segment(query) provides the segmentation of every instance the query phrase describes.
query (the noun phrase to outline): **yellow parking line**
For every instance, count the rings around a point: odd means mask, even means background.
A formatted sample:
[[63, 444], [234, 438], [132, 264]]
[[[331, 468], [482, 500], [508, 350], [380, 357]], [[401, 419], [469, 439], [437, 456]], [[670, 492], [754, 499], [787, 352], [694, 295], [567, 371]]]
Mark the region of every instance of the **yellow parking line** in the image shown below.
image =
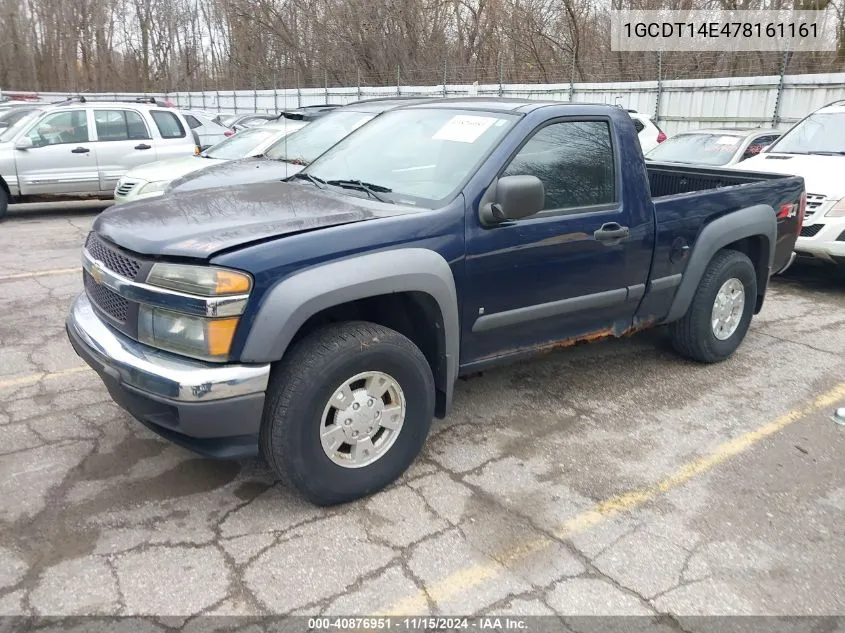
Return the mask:
[[[553, 532], [555, 538], [563, 540], [584, 532], [621, 513], [633, 510], [702, 474], [798, 421], [819, 410], [829, 407], [845, 399], [845, 383], [841, 383], [806, 405], [784, 414], [772, 421], [720, 445], [712, 452], [685, 464], [658, 482], [608, 499], [566, 521]], [[425, 592], [421, 591], [407, 597], [390, 606], [380, 615], [409, 615], [424, 612], [427, 608], [427, 596], [438, 603], [453, 599], [470, 589], [498, 576], [510, 566], [516, 564], [530, 555], [542, 551], [554, 543], [551, 538], [545, 536], [520, 544], [494, 557], [499, 561], [473, 565], [456, 571], [427, 587]]]
[[72, 267], [74, 268], [54, 269], [22, 273], [0, 276], [0, 282], [13, 280], [24, 279], [47, 276], [59, 275], [77, 273], [81, 271], [81, 267]]
[[4, 379], [0, 378], [0, 389], [6, 388], [23, 386], [37, 383], [42, 380], [54, 379], [85, 372], [91, 371], [91, 368], [87, 366], [82, 366], [51, 372], [40, 372], [24, 375], [11, 377]]

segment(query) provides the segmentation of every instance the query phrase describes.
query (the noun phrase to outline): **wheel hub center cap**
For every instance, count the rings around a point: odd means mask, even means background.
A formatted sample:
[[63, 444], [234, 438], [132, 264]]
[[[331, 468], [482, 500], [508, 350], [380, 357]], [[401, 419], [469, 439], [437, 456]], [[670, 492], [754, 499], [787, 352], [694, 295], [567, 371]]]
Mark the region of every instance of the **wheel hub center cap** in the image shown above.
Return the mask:
[[347, 443], [352, 444], [370, 437], [378, 430], [384, 404], [381, 399], [371, 397], [364, 388], [353, 392], [353, 401], [347, 408], [338, 411], [337, 416], [343, 430]]

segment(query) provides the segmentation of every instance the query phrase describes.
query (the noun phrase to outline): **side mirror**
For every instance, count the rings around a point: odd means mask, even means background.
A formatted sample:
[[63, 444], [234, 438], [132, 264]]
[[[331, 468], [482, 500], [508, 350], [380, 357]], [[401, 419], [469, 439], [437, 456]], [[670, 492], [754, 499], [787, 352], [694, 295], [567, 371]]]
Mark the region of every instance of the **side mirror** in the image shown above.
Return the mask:
[[496, 184], [495, 202], [484, 204], [481, 209], [481, 218], [484, 223], [490, 225], [509, 220], [516, 220], [536, 214], [543, 209], [545, 201], [545, 193], [544, 186], [541, 180], [535, 176], [529, 175], [502, 176]]
[[26, 150], [31, 149], [35, 146], [31, 138], [27, 136], [25, 136], [16, 141], [15, 146], [14, 144], [15, 149], [22, 150]]

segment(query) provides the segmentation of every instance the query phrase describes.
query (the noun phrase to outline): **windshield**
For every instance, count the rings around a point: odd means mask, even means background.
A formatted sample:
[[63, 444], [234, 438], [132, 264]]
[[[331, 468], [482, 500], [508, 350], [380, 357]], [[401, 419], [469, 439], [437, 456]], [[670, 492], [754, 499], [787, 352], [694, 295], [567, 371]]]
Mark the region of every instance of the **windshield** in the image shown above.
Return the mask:
[[292, 122], [283, 128], [279, 127], [260, 127], [244, 130], [218, 143], [204, 152], [202, 156], [215, 159], [232, 160], [243, 158], [253, 155], [263, 145], [275, 139], [283, 137], [303, 127], [304, 123]]
[[691, 134], [682, 134], [669, 138], [646, 154], [649, 160], [719, 166], [727, 164], [741, 145], [742, 140], [741, 136], [713, 133], [695, 133]]
[[[433, 109], [415, 108], [395, 110], [385, 113], [335, 145], [303, 172], [307, 176], [351, 190], [360, 189], [361, 183], [387, 201], [433, 207], [451, 196], [477, 166], [494, 148], [518, 118], [514, 115], [449, 109]], [[368, 195], [357, 190], [353, 195]]]
[[272, 159], [306, 165], [353, 131], [374, 117], [374, 113], [364, 113], [347, 111], [331, 113], [311, 124], [305, 129], [298, 133], [275, 144], [265, 152], [265, 156]]
[[845, 154], [845, 111], [841, 112], [819, 113], [811, 115], [784, 135], [771, 148], [769, 152], [805, 154]]
[[39, 117], [42, 111], [40, 110], [33, 110], [35, 111], [30, 111], [7, 128], [0, 128], [0, 142], [10, 141], [13, 138], [23, 129]]

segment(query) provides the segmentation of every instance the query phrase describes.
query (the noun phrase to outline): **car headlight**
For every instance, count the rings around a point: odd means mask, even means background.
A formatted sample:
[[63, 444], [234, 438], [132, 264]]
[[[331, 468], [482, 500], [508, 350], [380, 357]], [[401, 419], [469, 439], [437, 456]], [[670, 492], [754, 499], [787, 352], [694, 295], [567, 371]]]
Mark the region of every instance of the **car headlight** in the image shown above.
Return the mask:
[[825, 213], [825, 217], [841, 217], [845, 216], [845, 198], [842, 198], [830, 209]]
[[159, 193], [163, 193], [170, 181], [164, 180], [148, 183], [140, 188], [138, 192], [139, 195], [146, 194]]
[[[204, 360], [221, 362], [227, 360], [238, 323], [246, 302], [238, 300], [237, 296], [248, 295], [252, 285], [252, 278], [247, 273], [218, 267], [163, 263], [155, 263], [145, 281], [148, 285], [164, 288], [194, 297], [230, 299], [234, 302], [227, 305], [230, 310], [226, 312], [221, 311], [222, 317], [203, 316], [145, 304], [141, 305], [138, 317], [138, 340], [153, 347]], [[208, 311], [209, 315], [218, 313]]]
[[238, 317], [211, 319], [176, 312], [142, 304], [138, 317], [138, 335], [139, 341], [153, 347], [205, 360], [218, 361], [227, 360], [239, 319]]
[[222, 296], [236, 294], [245, 294], [250, 291], [252, 280], [248, 274], [219, 267], [164, 263], [155, 263], [152, 268], [146, 280], [148, 284], [202, 296]]

